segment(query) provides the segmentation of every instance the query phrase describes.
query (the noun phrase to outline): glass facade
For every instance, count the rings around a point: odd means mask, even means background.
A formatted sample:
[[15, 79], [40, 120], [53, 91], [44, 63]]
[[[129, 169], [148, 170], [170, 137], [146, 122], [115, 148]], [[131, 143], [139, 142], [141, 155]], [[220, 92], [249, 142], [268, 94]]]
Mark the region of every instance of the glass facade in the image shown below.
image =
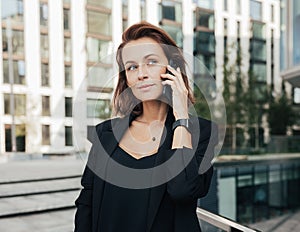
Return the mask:
[[292, 24], [293, 30], [293, 64], [294, 66], [299, 65], [300, 65], [300, 49], [299, 45], [300, 37], [300, 26], [299, 28], [300, 22], [300, 2], [297, 0], [293, 0], [293, 21], [292, 19], [293, 25]]
[[[261, 221], [275, 217], [287, 212], [290, 212], [299, 208], [300, 204], [298, 198], [300, 191], [300, 158], [290, 159], [273, 159], [270, 161], [265, 160], [261, 158], [254, 161], [219, 162], [215, 164], [216, 170], [218, 174], [217, 184], [226, 188], [218, 194], [226, 194], [226, 192], [232, 192], [236, 198], [236, 206], [228, 205], [225, 207], [234, 207], [237, 209], [231, 209], [227, 208], [227, 212], [235, 212], [235, 218], [231, 218], [239, 222], [248, 224]], [[224, 183], [228, 183], [228, 180], [232, 180], [233, 185], [221, 185]], [[223, 207], [227, 204], [221, 200], [219, 207]], [[221, 195], [219, 199], [223, 199]], [[222, 215], [226, 217], [227, 215]]]
[[[87, 23], [88, 29], [86, 41], [87, 55], [87, 67], [88, 71], [87, 84], [88, 82], [87, 89], [89, 91], [102, 91], [107, 92], [108, 90], [105, 85], [109, 82], [112, 76], [111, 75], [112, 63], [113, 61], [111, 56], [113, 47], [112, 42], [112, 28], [111, 1], [93, 1], [87, 1]], [[109, 88], [109, 92], [111, 92], [113, 88]]]
[[214, 12], [209, 9], [197, 8], [194, 15], [194, 54], [196, 58], [194, 65], [195, 81], [199, 82], [197, 78], [205, 77], [207, 75], [213, 75], [215, 78], [215, 68], [216, 70], [215, 61], [215, 48], [216, 44], [214, 31], [215, 25]]

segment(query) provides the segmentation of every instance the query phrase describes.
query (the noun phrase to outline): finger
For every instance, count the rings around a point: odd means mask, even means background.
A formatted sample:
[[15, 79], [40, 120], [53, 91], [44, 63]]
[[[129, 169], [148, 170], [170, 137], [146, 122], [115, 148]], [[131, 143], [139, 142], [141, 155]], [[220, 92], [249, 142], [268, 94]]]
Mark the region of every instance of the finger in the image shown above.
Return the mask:
[[187, 89], [183, 80], [182, 74], [180, 70], [180, 67], [177, 67], [176, 70], [172, 67], [169, 65], [167, 65], [168, 70], [173, 73], [176, 78], [171, 78], [169, 77], [171, 76], [166, 76], [168, 77], [171, 79], [173, 79], [176, 84], [176, 86], [182, 90], [182, 91], [186, 91]]
[[178, 78], [179, 80], [180, 87], [181, 86], [186, 89], [185, 83], [184, 83], [182, 74], [180, 68], [181, 67], [177, 67], [176, 71], [180, 74], [180, 78]]

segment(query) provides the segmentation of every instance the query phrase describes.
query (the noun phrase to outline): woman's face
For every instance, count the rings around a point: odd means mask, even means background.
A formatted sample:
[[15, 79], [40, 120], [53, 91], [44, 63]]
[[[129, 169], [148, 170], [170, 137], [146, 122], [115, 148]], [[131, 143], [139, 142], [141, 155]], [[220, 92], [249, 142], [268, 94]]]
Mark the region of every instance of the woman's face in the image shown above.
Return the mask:
[[168, 62], [167, 58], [163, 50], [159, 44], [154, 40], [150, 38], [146, 37], [136, 40], [132, 41], [125, 45], [122, 52], [122, 60], [123, 60], [125, 69], [127, 84], [131, 89], [136, 98], [142, 101], [157, 99], [161, 96], [163, 87], [161, 83], [162, 80], [160, 75], [166, 73], [166, 66]]

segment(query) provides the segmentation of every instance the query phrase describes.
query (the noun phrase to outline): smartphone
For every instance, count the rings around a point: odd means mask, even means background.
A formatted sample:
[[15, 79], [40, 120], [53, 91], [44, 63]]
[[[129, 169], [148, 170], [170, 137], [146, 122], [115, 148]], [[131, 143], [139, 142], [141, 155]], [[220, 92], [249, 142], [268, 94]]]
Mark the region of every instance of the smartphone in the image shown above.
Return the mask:
[[[172, 89], [170, 85], [166, 85], [163, 87], [163, 91], [162, 95], [166, 98], [168, 104], [169, 102], [170, 106], [172, 102]], [[177, 66], [175, 62], [171, 59], [169, 61], [169, 65], [175, 69], [177, 68]], [[174, 75], [169, 71], [167, 69], [167, 73], [168, 73], [172, 75]]]

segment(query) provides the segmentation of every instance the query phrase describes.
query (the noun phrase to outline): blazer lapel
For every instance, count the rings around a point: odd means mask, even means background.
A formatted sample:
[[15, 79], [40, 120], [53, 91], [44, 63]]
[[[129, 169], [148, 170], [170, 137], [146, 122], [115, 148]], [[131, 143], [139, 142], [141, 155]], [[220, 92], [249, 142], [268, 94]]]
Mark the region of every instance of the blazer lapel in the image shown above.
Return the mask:
[[[96, 154], [94, 154], [95, 158], [92, 164], [95, 168], [94, 172], [100, 177], [105, 176], [106, 173], [107, 163], [110, 158], [118, 145], [121, 138], [128, 128], [131, 123], [134, 119], [134, 115], [130, 115], [121, 119], [116, 119], [110, 120], [110, 123], [108, 127], [102, 130], [100, 136], [97, 133], [96, 137], [97, 139], [93, 141], [94, 149]], [[99, 210], [95, 210], [93, 216], [93, 221], [95, 222], [93, 231], [96, 231], [96, 228], [98, 228], [98, 223], [99, 213], [101, 208], [103, 193], [105, 182], [102, 178], [97, 179], [97, 185], [95, 185], [94, 193], [98, 195], [94, 199], [94, 204], [93, 208]]]

